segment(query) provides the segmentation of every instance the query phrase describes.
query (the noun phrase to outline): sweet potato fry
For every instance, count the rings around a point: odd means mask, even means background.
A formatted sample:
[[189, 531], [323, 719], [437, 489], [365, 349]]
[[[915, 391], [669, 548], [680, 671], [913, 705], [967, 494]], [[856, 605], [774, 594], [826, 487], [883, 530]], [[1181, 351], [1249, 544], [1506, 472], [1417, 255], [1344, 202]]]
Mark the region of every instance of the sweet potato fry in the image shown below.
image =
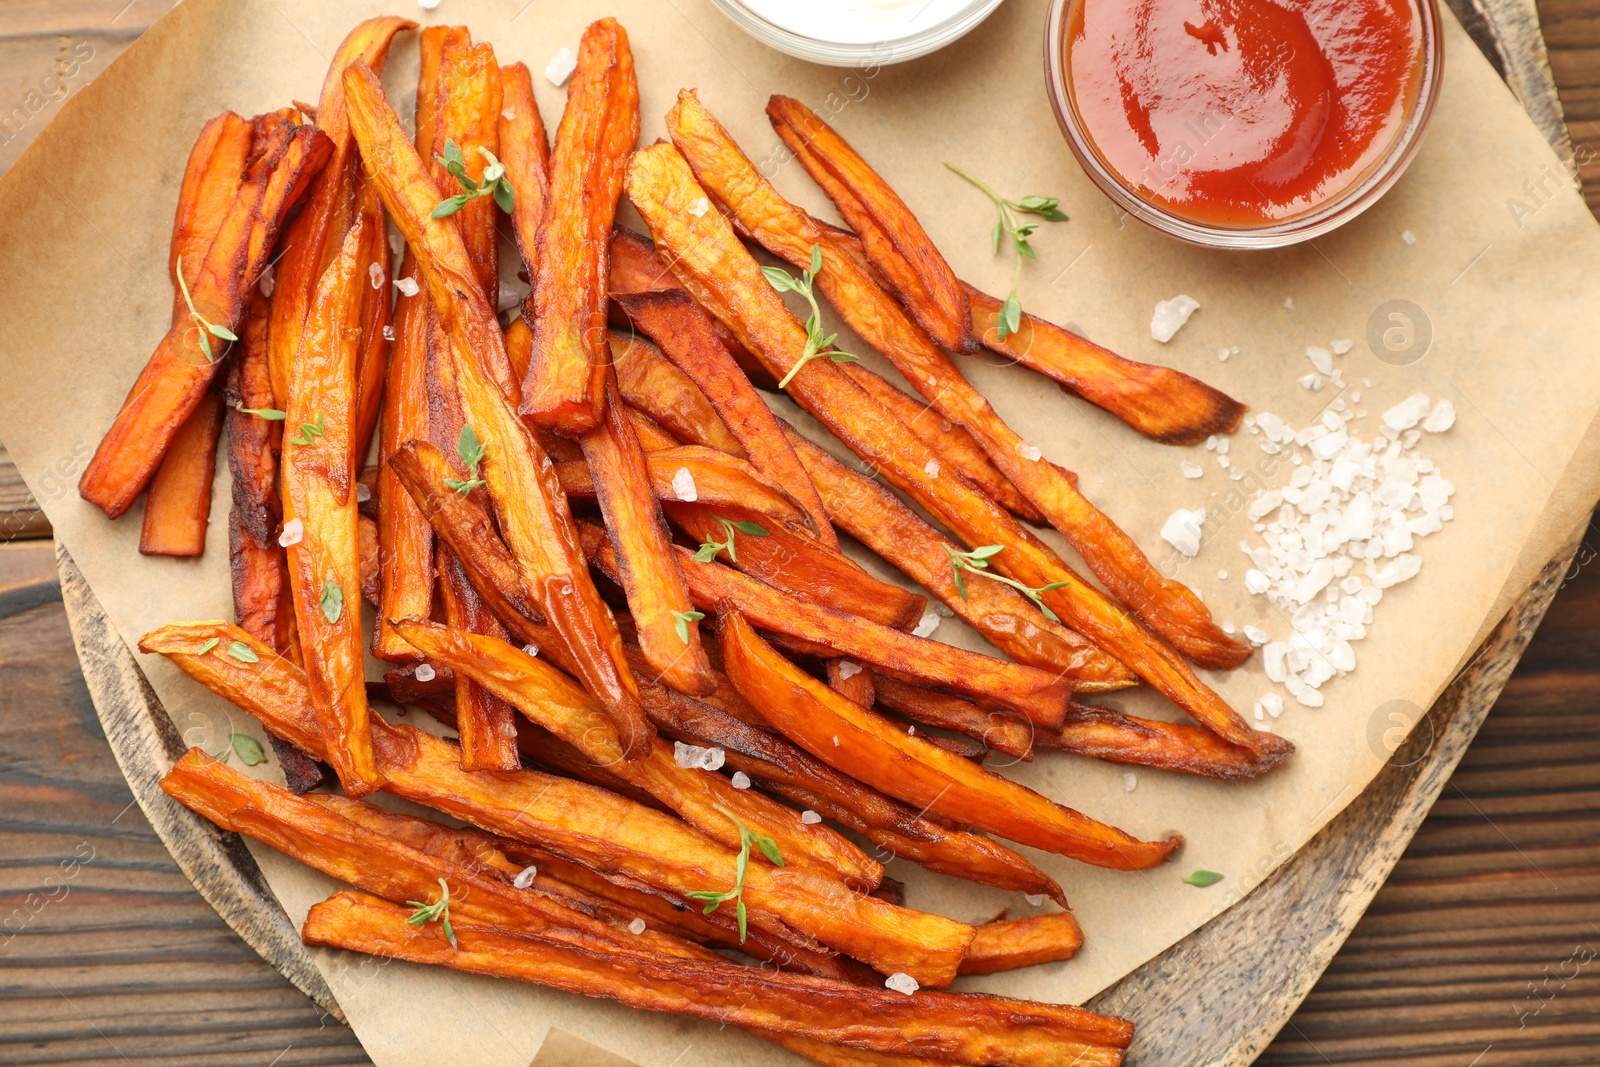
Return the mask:
[[[428, 160], [433, 181], [445, 195], [455, 195], [463, 190], [439, 159], [448, 142], [454, 142], [461, 154], [467, 177], [478, 183], [489, 163], [480, 148], [498, 157], [502, 101], [501, 75], [492, 46], [485, 43], [446, 42], [441, 50], [435, 109], [434, 155]], [[498, 285], [498, 208], [492, 196], [468, 200], [454, 215], [486, 300], [494, 301]]]
[[[825, 232], [810, 217], [781, 198], [692, 93], [683, 92], [669, 119], [669, 130], [702, 181], [759, 243], [801, 269], [810, 265], [815, 247], [827, 245], [817, 283], [846, 323], [890, 361], [941, 416], [970, 430], [991, 460], [1083, 557], [1093, 572], [1120, 601], [1194, 662], [1212, 669], [1236, 668], [1250, 655], [1250, 647], [1224, 634], [1193, 590], [1160, 574], [1133, 540], [1084, 497], [1061, 468], [1041, 460], [1038, 451], [1010, 429], [943, 351], [908, 317], [851, 254], [841, 254], [838, 231]], [[798, 155], [820, 154], [816, 143], [790, 143]]]
[[607, 370], [604, 407], [598, 424], [579, 438], [594, 484], [601, 513], [613, 536], [621, 582], [637, 631], [639, 644], [655, 674], [673, 688], [691, 694], [709, 691], [714, 685], [700, 637], [689, 596], [645, 458], [612, 377]]
[[173, 437], [205, 394], [221, 364], [213, 358], [222, 339], [210, 327], [232, 333], [240, 326], [250, 293], [266, 263], [282, 220], [301, 198], [330, 152], [329, 140], [316, 129], [282, 122], [275, 127], [261, 155], [251, 164], [189, 291], [198, 319], [185, 318], [171, 327], [140, 374], [80, 480], [80, 495], [112, 518], [120, 516], [150, 480]]
[[999, 340], [997, 327], [1002, 301], [965, 284], [971, 303], [973, 327], [985, 347], [1051, 378], [1068, 390], [1120, 419], [1142, 435], [1169, 445], [1194, 445], [1213, 434], [1227, 434], [1236, 430], [1247, 408], [1215, 388], [1175, 369], [1131, 361], [1045, 320], [1025, 313], [1019, 330]]
[[[466, 772], [460, 768], [458, 746], [411, 727], [374, 717], [372, 721], [375, 754], [389, 793], [434, 808], [499, 836], [526, 841], [570, 860], [667, 893], [682, 903], [689, 891], [726, 889], [736, 854], [674, 818], [591, 786], [529, 770]], [[928, 987], [949, 984], [972, 936], [972, 927], [942, 917], [895, 907], [805, 867], [778, 868], [753, 860], [743, 887], [751, 924], [782, 938], [809, 938], [854, 957], [885, 974], [903, 970]], [[140, 640], [141, 651], [165, 654], [181, 669], [311, 755], [321, 756], [325, 743], [312, 708], [304, 672], [232, 626], [215, 622], [165, 626]], [[229, 650], [237, 640], [257, 659], [235, 657]], [[212, 636], [222, 645], [206, 646]]]
[[[458, 675], [455, 679], [455, 718], [465, 770], [514, 770], [521, 766], [517, 750], [517, 732], [514, 708], [464, 675]], [[472, 585], [460, 562], [445, 545], [439, 547], [440, 592], [446, 620], [462, 629], [504, 640], [508, 633]]]
[[[740, 458], [746, 458], [745, 451], [690, 376], [642, 337], [621, 335], [614, 332], [611, 338], [611, 349], [619, 390], [628, 404], [646, 414], [677, 437], [714, 448]], [[620, 297], [624, 307], [631, 301], [651, 301], [663, 293]]]
[[[798, 527], [805, 523], [805, 514], [783, 490], [763, 477], [745, 462], [701, 446], [686, 445], [646, 452], [646, 464], [652, 488], [661, 500], [670, 504], [678, 499], [673, 479], [683, 480], [680, 471], [686, 471], [694, 484], [696, 501], [710, 505], [755, 512], [781, 523], [790, 523]], [[591, 497], [596, 493], [593, 475], [581, 464], [562, 463], [556, 465], [556, 474], [563, 491], [570, 496]]]
[[1212, 733], [1187, 724], [1137, 718], [1094, 705], [1073, 704], [1060, 731], [1035, 731], [1034, 747], [1072, 752], [1107, 761], [1177, 771], [1208, 777], [1232, 780], [1253, 778], [1271, 769], [1290, 754], [1286, 748], [1269, 748], [1258, 754], [1247, 748], [1226, 742]]
[[160, 782], [163, 792], [224, 829], [244, 834], [333, 877], [397, 904], [437, 896], [439, 878], [451, 886], [452, 916], [562, 938], [565, 930], [622, 947], [649, 946], [650, 951], [693, 959], [721, 959], [703, 948], [660, 936], [643, 940], [570, 907], [550, 896], [514, 888], [506, 877], [482, 864], [468, 865], [413, 846], [343, 815], [361, 802], [340, 798], [346, 805], [334, 809], [323, 797], [301, 797], [230, 768], [197, 749], [191, 749]]
[[656, 340], [665, 355], [694, 382], [755, 468], [783, 487], [805, 509], [820, 541], [834, 550], [840, 546], [817, 493], [775, 417], [720, 342], [706, 313], [682, 290], [670, 290], [613, 296], [637, 327]]
[[[550, 151], [545, 127], [532, 91], [531, 76], [525, 64], [515, 63], [500, 68], [503, 107], [499, 122], [500, 157], [514, 191], [514, 209], [511, 215], [513, 233], [531, 282], [537, 273], [538, 234], [550, 195]], [[524, 365], [517, 381], [527, 372]]]
[[231, 112], [225, 112], [205, 124], [189, 156], [180, 190], [169, 256], [169, 273], [174, 283], [172, 322], [189, 322], [188, 306], [177, 283], [181, 261], [186, 285], [194, 281], [239, 189], [252, 147], [254, 124]]
[[216, 391], [205, 394], [175, 434], [150, 485], [144, 512], [139, 547], [140, 554], [198, 558], [203, 553], [210, 514], [217, 445], [223, 422], [223, 405]]
[[1077, 691], [1092, 692], [1123, 688], [1134, 683], [1133, 673], [1072, 630], [1048, 619], [1020, 593], [998, 582], [968, 581], [964, 598], [956, 585], [944, 537], [884, 486], [842, 464], [821, 448], [785, 428], [823, 498], [832, 521], [931, 593], [1013, 659], [1046, 670], [1059, 671], [1073, 680]]
[[626, 162], [639, 134], [638, 91], [627, 34], [615, 20], [607, 17], [589, 25], [583, 36], [551, 162], [550, 196], [538, 236], [538, 270], [531, 299], [534, 344], [529, 373], [523, 384], [522, 415], [532, 422], [574, 437], [598, 424], [604, 399], [604, 371], [609, 359], [605, 295], [609, 269], [609, 240]]
[[896, 712], [915, 723], [962, 733], [980, 742], [987, 748], [1026, 760], [1032, 760], [1034, 727], [1029, 721], [1005, 713], [988, 711], [960, 698], [885, 678], [877, 686], [877, 706]]
[[1126, 871], [1159, 866], [1183, 840], [1175, 835], [1160, 842], [1144, 842], [1053, 802], [1035, 792], [902, 731], [877, 716], [842, 699], [777, 654], [735, 609], [722, 613], [724, 662], [733, 685], [778, 729], [817, 758], [871, 786], [961, 825], [970, 825], [1022, 843], [1100, 866]]
[[1063, 911], [1019, 920], [998, 919], [977, 927], [977, 935], [960, 969], [963, 975], [990, 974], [1022, 967], [1071, 959], [1083, 945], [1082, 930], [1070, 912]]
[[478, 290], [459, 230], [449, 218], [433, 219], [430, 213], [441, 198], [369, 69], [358, 63], [345, 76], [352, 128], [390, 215], [413, 248], [444, 338], [449, 344], [463, 416], [486, 448], [481, 467], [500, 527], [528, 595], [570, 653], [582, 682], [601, 700], [620, 735], [638, 743], [629, 755], [643, 757], [652, 731], [639, 705], [611, 614], [596, 590], [585, 564], [567, 503], [539, 444], [517, 416], [495, 376], [495, 367], [506, 367], [504, 339], [492, 306]]
[[1067, 1062], [1084, 1067], [1119, 1064], [1132, 1032], [1131, 1024], [1078, 1009], [972, 994], [921, 992], [912, 998], [891, 990], [858, 987], [817, 978], [758, 969], [600, 949], [463, 922], [454, 923], [455, 947], [438, 930], [407, 925], [407, 910], [363, 894], [344, 892], [312, 907], [301, 934], [308, 944], [338, 947], [474, 973], [497, 975], [618, 1001], [636, 1008], [682, 1013], [768, 1033], [790, 1034], [883, 1053], [925, 1053], [962, 1062], [1015, 1067], [1056, 1067]]
[[[1255, 751], [1292, 751], [1292, 745], [1280, 737], [1255, 732], [1173, 652], [1113, 602], [1085, 582], [1002, 509], [961, 479], [934, 479], [926, 473], [926, 463], [936, 458], [906, 427], [824, 358], [800, 368], [788, 386], [791, 396], [854, 451], [936, 516], [971, 547], [1001, 543], [1006, 549], [991, 559], [996, 570], [1034, 589], [1067, 624], [1122, 661], [1202, 723], [1229, 740]], [[716, 211], [693, 216], [688, 203], [705, 196], [682, 156], [669, 145], [653, 145], [636, 153], [628, 175], [628, 193], [667, 252], [672, 267], [699, 302], [732, 328], [743, 344], [780, 374], [794, 370], [805, 347], [805, 333], [763, 278], [726, 220]]]
[[770, 96], [766, 112], [776, 132], [832, 200], [846, 224], [860, 235], [866, 256], [890, 286], [910, 314], [938, 344], [957, 352], [977, 352], [969, 307], [957, 278], [907, 205], [851, 146], [806, 106], [789, 96]]
[[300, 358], [290, 367], [282, 468], [282, 496], [285, 521], [301, 523], [302, 536], [288, 546], [288, 580], [313, 705], [326, 740], [328, 757], [346, 792], [359, 798], [380, 786], [383, 780], [373, 760], [364, 678], [364, 659], [360, 612], [360, 568], [353, 432], [357, 405], [355, 367], [359, 334], [348, 317], [359, 313], [359, 295], [351, 299], [356, 287], [366, 283], [358, 274], [364, 227], [359, 218], [319, 283], [306, 322]]
[[382, 206], [370, 182], [363, 179], [358, 182], [355, 195], [356, 213], [362, 220], [364, 241], [358, 264], [360, 275], [368, 281], [360, 289], [358, 320], [361, 340], [357, 352], [357, 408], [353, 433], [354, 453], [360, 461], [365, 459], [378, 422], [391, 344], [386, 332], [391, 327], [391, 254]]
[[990, 462], [979, 444], [965, 428], [944, 418], [924, 401], [914, 399], [877, 374], [859, 365], [847, 365], [843, 369], [854, 381], [906, 424], [940, 459], [942, 464], [960, 472], [979, 489], [1013, 514], [1029, 522], [1044, 523], [1046, 518]]
[[892, 856], [909, 859], [933, 870], [983, 884], [1025, 893], [1047, 895], [1066, 906], [1060, 885], [1014, 852], [984, 837], [931, 820], [910, 807], [834, 770], [764, 725], [751, 724], [717, 708], [659, 686], [646, 685], [641, 690], [647, 711], [660, 729], [676, 739], [725, 749], [727, 766], [746, 773], [765, 790], [812, 809], [856, 831]]
[[[971, 696], [982, 703], [1014, 711], [1052, 728], [1064, 717], [1072, 684], [1045, 672], [906, 634], [831, 608], [802, 601], [715, 562], [696, 563], [688, 549], [677, 548], [692, 599], [703, 611], [712, 612], [732, 607], [747, 615], [752, 623], [897, 676]], [[615, 571], [615, 557], [604, 531], [584, 523], [580, 528], [591, 559], [609, 574]]]
[[737, 826], [717, 809], [725, 808], [756, 831], [774, 839], [787, 864], [807, 865], [853, 883], [874, 888], [883, 876], [882, 866], [828, 828], [800, 823], [793, 811], [750, 791], [736, 790], [723, 776], [676, 765], [672, 745], [658, 738], [647, 758], [629, 763], [621, 758], [622, 746], [591, 697], [558, 670], [504, 642], [415, 620], [397, 622], [398, 630], [433, 662], [448, 665], [458, 676], [468, 675], [583, 755], [589, 762], [655, 798], [707, 836], [735, 849], [741, 841]]

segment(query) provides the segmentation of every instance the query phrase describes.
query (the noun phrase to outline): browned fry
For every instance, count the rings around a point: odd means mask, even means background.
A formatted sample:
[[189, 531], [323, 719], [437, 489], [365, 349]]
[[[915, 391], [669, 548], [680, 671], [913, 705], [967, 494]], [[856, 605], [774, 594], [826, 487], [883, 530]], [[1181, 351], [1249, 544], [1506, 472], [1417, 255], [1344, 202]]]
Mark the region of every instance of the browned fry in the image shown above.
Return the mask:
[[142, 554], [196, 558], [203, 554], [210, 513], [217, 444], [223, 421], [222, 398], [214, 391], [202, 397], [172, 439], [149, 488], [144, 511], [139, 549]]
[[1237, 429], [1247, 407], [1218, 390], [1178, 370], [1126, 359], [1057, 325], [1025, 313], [1020, 329], [1000, 340], [997, 325], [1003, 302], [966, 284], [971, 304], [973, 327], [984, 346], [1056, 380], [1064, 388], [1116, 416], [1138, 432], [1161, 443], [1192, 446], [1215, 434], [1227, 434]]
[[[708, 613], [736, 607], [756, 625], [896, 676], [968, 695], [984, 704], [1015, 711], [1052, 728], [1063, 718], [1070, 697], [1071, 683], [1045, 672], [910, 635], [822, 605], [808, 603], [715, 562], [697, 563], [688, 549], [677, 548], [695, 606]], [[615, 572], [615, 557], [605, 531], [588, 524], [580, 525], [591, 560], [609, 574]]]
[[777, 654], [736, 610], [722, 613], [724, 665], [733, 684], [776, 728], [820, 760], [907, 803], [961, 825], [969, 825], [1027, 845], [1112, 869], [1133, 870], [1159, 866], [1182, 842], [1176, 834], [1160, 842], [1142, 842], [912, 735], [840, 697]]
[[865, 254], [912, 316], [940, 345], [958, 352], [975, 352], [978, 348], [965, 295], [955, 275], [907, 205], [852, 147], [805, 105], [787, 96], [773, 95], [766, 111], [775, 130], [812, 176], [832, 198], [845, 223], [861, 235]]
[[362, 220], [364, 241], [358, 264], [359, 275], [367, 281], [360, 289], [358, 321], [361, 337], [356, 359], [358, 404], [353, 431], [354, 454], [362, 461], [367, 456], [373, 433], [377, 427], [391, 344], [384, 331], [391, 329], [391, 252], [382, 206], [370, 182], [362, 178], [355, 187], [356, 213]]
[[940, 458], [942, 466], [947, 466], [967, 477], [975, 486], [1013, 514], [1029, 522], [1043, 523], [1046, 519], [1031, 502], [991, 464], [979, 444], [965, 428], [944, 418], [924, 401], [914, 399], [875, 373], [858, 365], [845, 365], [844, 370], [853, 380], [899, 418]]
[[967, 700], [885, 678], [877, 686], [877, 705], [895, 712], [916, 723], [959, 732], [981, 742], [987, 748], [1026, 760], [1032, 760], [1034, 727], [1030, 722], [1008, 714], [985, 710]]
[[[678, 438], [714, 448], [740, 458], [746, 458], [746, 453], [689, 374], [663, 356], [662, 352], [642, 337], [612, 333], [611, 347], [619, 390], [628, 404], [646, 414]], [[631, 301], [653, 299], [658, 293], [645, 296], [621, 297], [624, 307]]]
[[[550, 193], [550, 151], [546, 131], [532, 89], [530, 72], [524, 63], [515, 63], [500, 68], [503, 107], [499, 122], [500, 157], [514, 192], [514, 209], [511, 215], [512, 229], [530, 281], [537, 275], [538, 232], [543, 220]], [[525, 365], [516, 378], [520, 382], [527, 369]]]
[[1046, 670], [1062, 671], [1083, 692], [1107, 691], [1135, 684], [1132, 672], [1066, 626], [1048, 619], [1020, 593], [1000, 583], [977, 580], [967, 582], [965, 597], [956, 584], [945, 545], [950, 542], [879, 482], [856, 472], [789, 428], [787, 433], [823, 497], [832, 521], [931, 593], [1013, 659]]
[[[617, 295], [613, 297], [638, 327], [661, 344], [663, 353], [693, 381], [752, 464], [770, 479], [780, 485], [804, 508], [819, 539], [833, 550], [840, 546], [814, 486], [784, 435], [777, 419], [720, 341], [706, 312], [683, 290], [674, 290]], [[715, 433], [703, 416], [699, 421], [707, 436]], [[731, 452], [715, 440], [707, 443]]]
[[[669, 129], [700, 179], [759, 243], [794, 266], [808, 267], [816, 247], [828, 245], [818, 284], [847, 324], [884, 355], [942, 417], [967, 427], [999, 469], [1072, 545], [1113, 595], [1186, 656], [1202, 666], [1218, 670], [1238, 667], [1250, 654], [1250, 647], [1223, 632], [1195, 592], [1159, 573], [1132, 539], [1085, 498], [1062, 469], [1039, 458], [1039, 453], [1007, 426], [943, 351], [903, 311], [853, 255], [842, 252], [849, 237], [828, 231], [779, 196], [692, 93], [684, 92], [669, 118]], [[819, 143], [790, 144], [800, 155], [821, 153]]]
[[963, 975], [990, 974], [1044, 963], [1064, 961], [1074, 957], [1083, 944], [1082, 931], [1072, 914], [1064, 911], [1017, 920], [997, 919], [977, 927], [977, 935], [960, 969]]
[[[746, 462], [702, 446], [681, 445], [645, 453], [646, 465], [653, 490], [660, 499], [669, 503], [677, 500], [672, 481], [679, 470], [686, 470], [695, 484], [697, 501], [716, 506], [748, 510], [797, 527], [805, 522], [805, 515], [785, 491], [765, 478]], [[556, 474], [563, 491], [572, 496], [592, 496], [596, 493], [593, 475], [581, 464], [560, 463], [556, 465]]]
[[[936, 457], [897, 419], [826, 359], [814, 359], [796, 372], [788, 388], [792, 397], [875, 469], [933, 513], [970, 547], [1000, 544], [1006, 549], [990, 560], [994, 569], [1040, 592], [1044, 602], [1068, 624], [1125, 663], [1198, 720], [1225, 738], [1256, 751], [1292, 751], [1292, 744], [1277, 736], [1256, 732], [1177, 655], [1124, 610], [1089, 585], [997, 505], [962, 480], [929, 477], [926, 465]], [[733, 328], [743, 344], [781, 374], [794, 370], [805, 347], [805, 332], [769, 286], [721, 213], [691, 214], [688, 204], [707, 195], [694, 179], [684, 158], [671, 146], [656, 144], [636, 153], [628, 177], [628, 193], [669, 255], [672, 267], [700, 303]]]
[[439, 324], [439, 334], [448, 344], [463, 416], [487, 449], [481, 468], [506, 546], [510, 549], [526, 596], [552, 625], [555, 640], [565, 644], [582, 682], [599, 698], [621, 735], [638, 745], [628, 753], [637, 759], [648, 751], [651, 729], [642, 712], [611, 613], [599, 596], [585, 564], [567, 503], [544, 453], [499, 386], [496, 369], [508, 379], [504, 339], [491, 303], [481, 293], [453, 218], [431, 218], [433, 207], [442, 199], [384, 97], [376, 77], [362, 64], [345, 72], [352, 128], [388, 211], [414, 251]]
[[1289, 755], [1285, 749], [1269, 749], [1259, 754], [1241, 746], [1231, 744], [1212, 733], [1187, 724], [1137, 718], [1094, 705], [1073, 704], [1060, 732], [1035, 731], [1035, 747], [1072, 752], [1113, 762], [1152, 767], [1223, 779], [1251, 779], [1271, 769]]
[[501, 641], [415, 620], [399, 621], [396, 627], [433, 663], [446, 664], [459, 676], [468, 675], [583, 755], [589, 763], [654, 797], [709, 837], [735, 849], [741, 844], [738, 828], [719, 808], [729, 810], [748, 827], [775, 840], [787, 864], [805, 865], [870, 889], [882, 879], [882, 867], [829, 828], [801, 823], [793, 811], [758, 794], [735, 789], [724, 776], [676, 765], [673, 746], [658, 738], [646, 759], [630, 762], [621, 759], [622, 746], [590, 696], [555, 668]]
[[[662, 891], [682, 903], [692, 891], [723, 891], [731, 884], [737, 854], [673, 818], [589, 785], [532, 771], [462, 771], [458, 746], [414, 728], [373, 718], [374, 750], [388, 791], [508, 838], [525, 841], [577, 863]], [[904, 971], [930, 987], [951, 982], [974, 931], [966, 924], [888, 904], [805, 867], [776, 868], [756, 859], [749, 864], [743, 892], [751, 924], [786, 939], [814, 940], [856, 958], [885, 974]], [[227, 623], [202, 623], [165, 626], [141, 639], [140, 650], [165, 654], [181, 669], [311, 755], [322, 756], [325, 743], [310, 703], [304, 672]], [[240, 660], [226, 651], [235, 640], [249, 647], [257, 661]], [[212, 651], [200, 652], [212, 636], [222, 643]]]
[[620, 580], [636, 627], [639, 644], [655, 674], [673, 688], [691, 694], [709, 691], [714, 685], [695, 619], [687, 617], [694, 613], [647, 463], [609, 371], [600, 423], [579, 438], [594, 484], [602, 518], [613, 532]]
[[343, 797], [301, 797], [232, 769], [197, 749], [191, 749], [160, 782], [162, 791], [224, 829], [242, 833], [328, 875], [396, 903], [437, 898], [440, 878], [450, 885], [452, 918], [465, 918], [492, 925], [563, 937], [565, 930], [622, 947], [648, 946], [650, 951], [693, 959], [721, 959], [698, 946], [660, 935], [643, 939], [566, 905], [554, 896], [514, 888], [505, 874], [479, 862], [469, 863], [395, 838], [392, 820], [410, 817], [381, 813], [376, 827], [348, 818], [359, 808], [376, 814], [383, 810]]
[[360, 607], [361, 591], [353, 427], [357, 407], [355, 365], [359, 333], [350, 317], [359, 313], [359, 299], [351, 293], [366, 280], [358, 275], [364, 226], [359, 216], [314, 293], [299, 357], [289, 369], [282, 471], [283, 512], [286, 523], [299, 521], [302, 536], [288, 546], [288, 580], [313, 705], [327, 744], [327, 755], [346, 792], [359, 798], [382, 785], [382, 778], [373, 758], [364, 681], [364, 656]]
[[[260, 142], [203, 261], [188, 288], [197, 315], [216, 329], [237, 333], [247, 309], [249, 296], [267, 262], [282, 221], [302, 199], [313, 178], [328, 159], [330, 142], [319, 130], [278, 121]], [[220, 366], [221, 338], [186, 314], [171, 326], [137, 379], [79, 481], [80, 495], [112, 518], [120, 516], [146, 486], [175, 435], [209, 389]], [[184, 263], [185, 279], [192, 265]]]
[[[513, 770], [520, 767], [517, 745], [517, 728], [514, 709], [503, 700], [459, 673], [454, 680], [455, 718], [465, 770]], [[446, 621], [469, 631], [504, 640], [508, 633], [472, 585], [461, 563], [445, 545], [439, 547], [440, 590]]]
[[169, 255], [169, 274], [174, 281], [173, 322], [189, 322], [188, 307], [176, 283], [181, 259], [186, 284], [194, 281], [239, 189], [252, 145], [254, 124], [231, 112], [225, 112], [205, 124], [189, 156], [180, 190]]
[[444, 966], [470, 973], [497, 975], [617, 1001], [635, 1008], [682, 1013], [767, 1033], [795, 1035], [882, 1053], [922, 1053], [959, 1062], [1014, 1067], [1097, 1067], [1120, 1064], [1133, 1032], [1131, 1024], [1078, 1009], [981, 995], [920, 991], [914, 996], [783, 972], [580, 946], [576, 941], [499, 930], [470, 922], [454, 922], [454, 947], [436, 926], [420, 928], [407, 925], [408, 910], [363, 894], [344, 892], [312, 907], [301, 934], [307, 943]]
[[[439, 157], [448, 141], [454, 142], [462, 155], [468, 177], [477, 183], [489, 163], [480, 148], [498, 157], [502, 101], [500, 71], [492, 46], [484, 43], [447, 42], [441, 50], [435, 110], [434, 156], [429, 162], [432, 179], [446, 197], [463, 191], [456, 179], [449, 175]], [[454, 215], [484, 295], [493, 302], [498, 284], [498, 209], [492, 196], [468, 200]]]
[[1061, 889], [1052, 879], [1011, 850], [977, 834], [952, 828], [833, 769], [766, 726], [749, 723], [727, 712], [659, 686], [642, 686], [645, 707], [661, 730], [678, 739], [725, 749], [727, 765], [750, 776], [764, 789], [842, 823], [894, 857], [910, 859], [931, 870], [1014, 891], [1050, 896], [1066, 906]]
[[637, 142], [639, 130], [638, 91], [627, 34], [613, 18], [592, 22], [583, 35], [552, 157], [548, 204], [538, 232], [537, 272], [530, 301], [534, 340], [529, 372], [523, 383], [522, 414], [532, 422], [574, 437], [598, 424], [604, 401], [604, 373], [609, 357], [606, 328], [609, 240], [628, 154]]

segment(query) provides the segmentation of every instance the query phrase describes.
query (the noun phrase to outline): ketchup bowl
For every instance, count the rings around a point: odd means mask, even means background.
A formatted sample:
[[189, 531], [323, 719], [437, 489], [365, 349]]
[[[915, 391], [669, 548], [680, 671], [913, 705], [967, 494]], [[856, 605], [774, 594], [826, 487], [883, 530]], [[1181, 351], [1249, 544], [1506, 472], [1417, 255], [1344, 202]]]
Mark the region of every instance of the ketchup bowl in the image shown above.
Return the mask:
[[1045, 35], [1047, 82], [1055, 115], [1072, 150], [1089, 177], [1126, 213], [1171, 236], [1199, 245], [1234, 249], [1282, 247], [1325, 234], [1369, 208], [1400, 177], [1420, 144], [1442, 83], [1442, 28], [1436, 0], [1058, 0], [1050, 8]]

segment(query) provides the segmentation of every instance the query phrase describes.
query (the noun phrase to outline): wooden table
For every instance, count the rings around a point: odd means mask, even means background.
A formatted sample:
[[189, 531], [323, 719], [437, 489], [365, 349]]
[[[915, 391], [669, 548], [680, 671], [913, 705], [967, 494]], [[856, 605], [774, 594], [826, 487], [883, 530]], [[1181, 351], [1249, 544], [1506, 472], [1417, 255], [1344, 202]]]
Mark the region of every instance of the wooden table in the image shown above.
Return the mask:
[[[127, 1063], [294, 1065], [368, 1063], [350, 1031], [327, 1019], [241, 942], [194, 892], [146, 823], [107, 748], [77, 665], [60, 598], [49, 531], [0, 451], [0, 645], [0, 1064]], [[1600, 722], [1600, 537], [1591, 537], [1512, 681], [1398, 867], [1304, 1006], [1260, 1060], [1261, 1064], [1402, 1064], [1414, 1067], [1600, 1064]], [[77, 77], [87, 81], [171, 4], [164, 0], [0, 0], [0, 102], [38, 90], [81, 41], [94, 50]], [[1546, 0], [1539, 6], [1592, 207], [1600, 203], [1600, 0]], [[57, 106], [44, 98], [26, 122], [0, 127], [0, 171], [7, 167]]]

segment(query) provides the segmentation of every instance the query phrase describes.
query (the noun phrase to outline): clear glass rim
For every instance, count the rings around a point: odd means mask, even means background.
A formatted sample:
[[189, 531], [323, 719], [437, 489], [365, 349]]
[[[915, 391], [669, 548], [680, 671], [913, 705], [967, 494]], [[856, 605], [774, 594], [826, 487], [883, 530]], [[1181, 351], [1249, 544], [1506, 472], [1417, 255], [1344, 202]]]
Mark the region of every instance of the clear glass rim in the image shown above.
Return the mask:
[[1290, 220], [1253, 227], [1229, 227], [1197, 222], [1157, 206], [1134, 192], [1104, 163], [1079, 121], [1068, 87], [1068, 60], [1065, 37], [1072, 8], [1085, 0], [1053, 0], [1048, 13], [1044, 38], [1046, 80], [1051, 105], [1062, 133], [1086, 174], [1126, 214], [1170, 236], [1201, 246], [1230, 249], [1278, 248], [1300, 243], [1325, 234], [1351, 220], [1375, 203], [1398, 179], [1414, 157], [1423, 138], [1439, 94], [1443, 71], [1443, 28], [1436, 0], [1414, 0], [1420, 16], [1422, 57], [1421, 83], [1404, 125], [1384, 159], [1365, 178], [1338, 197], [1307, 214]]
[[923, 56], [946, 46], [969, 32], [988, 17], [1003, 0], [973, 0], [960, 11], [937, 24], [903, 37], [871, 43], [841, 43], [805, 36], [776, 25], [757, 14], [739, 0], [713, 0], [714, 5], [734, 23], [761, 42], [791, 56], [824, 65], [846, 67], [895, 64]]

